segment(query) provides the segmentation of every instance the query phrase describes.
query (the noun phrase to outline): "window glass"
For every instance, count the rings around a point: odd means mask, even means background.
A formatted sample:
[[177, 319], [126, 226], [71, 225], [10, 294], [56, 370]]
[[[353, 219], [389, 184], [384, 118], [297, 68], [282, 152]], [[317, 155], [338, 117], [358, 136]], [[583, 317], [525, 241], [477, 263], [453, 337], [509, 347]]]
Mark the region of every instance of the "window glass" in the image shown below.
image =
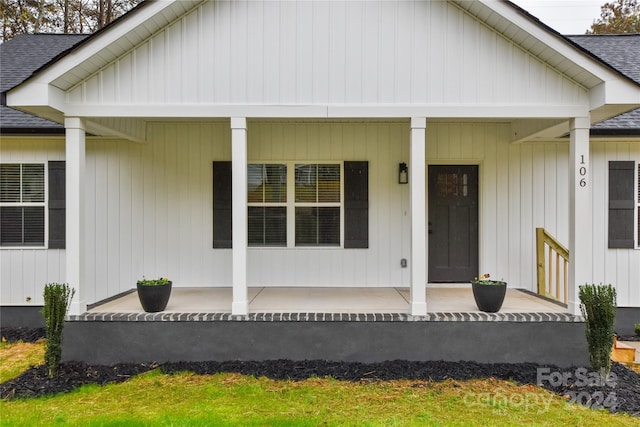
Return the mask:
[[20, 164], [0, 164], [0, 202], [20, 202]]
[[339, 246], [340, 242], [340, 207], [296, 207], [295, 214], [296, 246]]
[[44, 164], [0, 164], [0, 246], [44, 246], [45, 214]]
[[44, 164], [24, 164], [22, 167], [22, 202], [44, 202]]
[[312, 203], [317, 201], [316, 193], [317, 187], [317, 165], [313, 164], [309, 164], [305, 165], [295, 165], [295, 202], [310, 202]]
[[[294, 201], [287, 201], [287, 164], [248, 164], [248, 234], [249, 246], [287, 246], [287, 230], [295, 236], [295, 246], [340, 246], [341, 238], [341, 167], [340, 163], [330, 164], [291, 164], [294, 169], [289, 185], [293, 185]], [[287, 212], [293, 215], [287, 218]]]
[[295, 168], [295, 186], [296, 202], [320, 203], [325, 202], [340, 203], [340, 165], [336, 164], [298, 164]]
[[287, 234], [286, 207], [258, 207], [250, 206], [248, 209], [248, 242], [249, 246], [286, 246], [287, 242]]
[[250, 164], [248, 167], [248, 203], [277, 203], [286, 202], [286, 165], [278, 164]]
[[286, 246], [287, 242], [286, 195], [287, 191], [287, 168], [285, 164], [248, 164], [248, 246]]

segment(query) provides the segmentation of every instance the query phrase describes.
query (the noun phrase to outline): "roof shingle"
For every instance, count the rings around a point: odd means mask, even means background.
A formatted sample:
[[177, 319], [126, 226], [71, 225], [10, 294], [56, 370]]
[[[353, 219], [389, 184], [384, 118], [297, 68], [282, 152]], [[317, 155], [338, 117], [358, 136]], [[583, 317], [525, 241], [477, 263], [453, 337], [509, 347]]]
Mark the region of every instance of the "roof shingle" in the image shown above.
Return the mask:
[[[0, 45], [0, 92], [5, 92], [19, 84], [28, 78], [37, 70], [84, 39], [89, 35], [83, 34], [21, 34]], [[18, 111], [2, 105], [0, 109], [0, 128], [5, 132], [29, 129], [39, 130], [48, 129], [63, 129], [61, 125], [35, 116]]]
[[[614, 35], [583, 35], [567, 36], [567, 38], [593, 54], [604, 62], [612, 66], [627, 76], [640, 83], [640, 34], [618, 34]], [[640, 109], [636, 109], [596, 124], [591, 128], [598, 133], [606, 134], [609, 129], [613, 133], [620, 134], [625, 130], [634, 135], [640, 134]]]

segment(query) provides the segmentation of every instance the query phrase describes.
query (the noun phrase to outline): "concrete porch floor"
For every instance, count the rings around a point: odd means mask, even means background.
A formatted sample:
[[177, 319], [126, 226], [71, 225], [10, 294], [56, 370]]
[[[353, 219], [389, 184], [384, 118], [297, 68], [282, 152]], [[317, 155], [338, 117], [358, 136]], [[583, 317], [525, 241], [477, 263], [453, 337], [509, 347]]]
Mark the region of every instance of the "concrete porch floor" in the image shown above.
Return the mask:
[[[249, 313], [256, 313], [391, 313], [409, 313], [409, 288], [340, 288], [274, 287], [249, 287]], [[216, 288], [174, 287], [165, 313], [231, 313], [232, 288]], [[469, 313], [478, 312], [470, 286], [428, 286], [426, 292], [427, 310], [432, 313]], [[567, 310], [560, 305], [547, 301], [532, 294], [516, 289], [508, 289], [500, 313], [563, 313]], [[107, 302], [97, 304], [87, 311], [91, 313], [143, 313], [136, 293], [135, 291]]]

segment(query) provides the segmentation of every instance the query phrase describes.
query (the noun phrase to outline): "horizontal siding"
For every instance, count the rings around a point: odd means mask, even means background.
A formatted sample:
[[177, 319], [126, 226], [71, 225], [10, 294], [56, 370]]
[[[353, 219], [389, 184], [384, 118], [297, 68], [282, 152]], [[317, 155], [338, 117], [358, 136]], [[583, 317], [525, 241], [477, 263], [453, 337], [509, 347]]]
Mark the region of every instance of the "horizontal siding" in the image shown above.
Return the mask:
[[443, 104], [542, 104], [577, 105], [587, 101], [585, 90], [527, 51], [447, 1], [411, 1], [322, 2], [290, 1], [248, 2], [208, 1], [196, 8], [68, 91], [68, 102], [75, 104], [269, 104]]

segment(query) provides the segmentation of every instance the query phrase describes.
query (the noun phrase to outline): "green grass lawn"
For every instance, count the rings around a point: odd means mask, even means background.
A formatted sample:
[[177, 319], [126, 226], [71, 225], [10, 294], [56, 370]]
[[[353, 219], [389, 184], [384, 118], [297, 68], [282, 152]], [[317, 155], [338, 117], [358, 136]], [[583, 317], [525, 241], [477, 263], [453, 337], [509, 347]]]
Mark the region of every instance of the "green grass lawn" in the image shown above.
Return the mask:
[[[299, 382], [277, 381], [234, 374], [196, 375], [189, 373], [166, 375], [156, 370], [136, 377], [125, 383], [103, 386], [85, 386], [71, 393], [43, 398], [0, 402], [0, 426], [62, 425], [103, 426], [139, 425], [160, 426], [312, 426], [331, 425], [386, 426], [467, 426], [524, 425], [637, 426], [640, 420], [624, 415], [612, 415], [603, 411], [594, 411], [568, 403], [561, 397], [534, 386], [522, 386], [508, 381], [488, 380], [432, 382], [404, 381], [355, 383], [319, 378]], [[0, 346], [1, 375], [4, 382], [9, 376], [4, 371], [7, 353], [16, 354], [12, 348], [24, 343]], [[25, 361], [24, 369], [33, 363]]]

